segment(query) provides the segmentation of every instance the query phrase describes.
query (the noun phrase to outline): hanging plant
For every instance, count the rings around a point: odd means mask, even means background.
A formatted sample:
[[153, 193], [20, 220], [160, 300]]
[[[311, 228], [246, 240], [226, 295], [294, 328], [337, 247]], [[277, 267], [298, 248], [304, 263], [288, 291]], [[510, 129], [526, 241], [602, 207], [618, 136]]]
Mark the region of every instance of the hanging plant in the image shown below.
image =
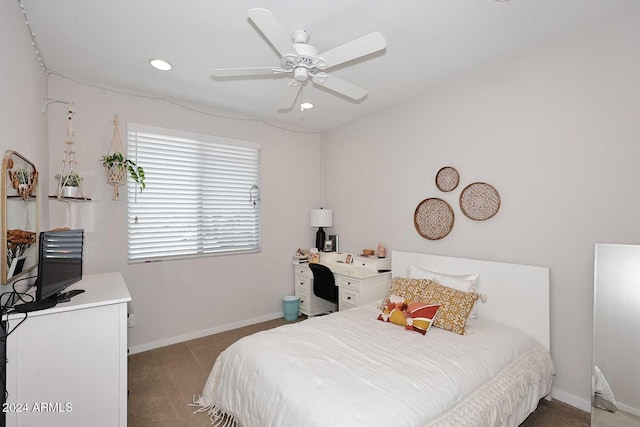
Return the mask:
[[29, 183], [30, 173], [26, 169], [22, 168], [15, 170], [15, 174], [17, 181], [18, 179], [19, 184], [27, 184]]
[[59, 181], [59, 187], [60, 189], [59, 194], [66, 198], [79, 198], [79, 188], [81, 185], [82, 178], [78, 172], [73, 170], [66, 174], [67, 175], [57, 174], [55, 175], [55, 179]]
[[126, 158], [125, 152], [123, 146], [119, 133], [119, 117], [116, 113], [114, 116], [114, 131], [109, 154], [102, 156], [102, 162], [105, 169], [106, 179], [108, 184], [114, 187], [112, 200], [119, 200], [119, 192], [118, 188], [126, 183], [127, 172], [137, 184], [141, 192], [146, 187], [144, 170], [134, 162]]
[[144, 170], [141, 166], [137, 166], [136, 163], [128, 159], [120, 152], [115, 153], [103, 156], [102, 162], [107, 171], [108, 181], [111, 180], [114, 182], [123, 183], [126, 179], [126, 173], [128, 172], [132, 179], [138, 184], [140, 191], [144, 190], [146, 186]]
[[61, 181], [62, 186], [73, 187], [79, 187], [81, 182], [82, 178], [78, 172], [72, 171], [65, 176], [60, 175], [62, 174], [56, 174], [55, 177], [56, 180]]

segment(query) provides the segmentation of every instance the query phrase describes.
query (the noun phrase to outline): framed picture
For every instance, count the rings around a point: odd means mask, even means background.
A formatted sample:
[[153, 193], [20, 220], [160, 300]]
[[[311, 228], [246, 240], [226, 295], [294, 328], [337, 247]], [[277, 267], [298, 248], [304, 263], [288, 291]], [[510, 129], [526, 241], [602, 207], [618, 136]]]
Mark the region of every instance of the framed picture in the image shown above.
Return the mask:
[[324, 248], [324, 252], [334, 252], [338, 251], [337, 242], [337, 235], [329, 235], [328, 239], [325, 241]]
[[347, 254], [346, 256], [345, 263], [347, 264], [351, 264], [353, 260], [351, 254]]
[[328, 239], [332, 241], [333, 243], [332, 251], [336, 252], [339, 251], [339, 244], [338, 235], [330, 235], [329, 234]]

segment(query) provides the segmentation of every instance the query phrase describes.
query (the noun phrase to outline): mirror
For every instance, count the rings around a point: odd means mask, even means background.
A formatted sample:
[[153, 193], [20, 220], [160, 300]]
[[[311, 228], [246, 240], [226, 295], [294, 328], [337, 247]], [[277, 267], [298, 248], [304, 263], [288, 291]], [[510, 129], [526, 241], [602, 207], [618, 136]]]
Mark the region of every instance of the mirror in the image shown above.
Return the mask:
[[36, 243], [39, 223], [37, 201], [37, 192], [38, 172], [34, 164], [15, 151], [7, 151], [2, 161], [2, 192], [1, 196], [2, 206], [2, 259], [0, 271], [0, 280], [3, 285], [32, 269], [37, 265], [37, 247]]
[[638, 362], [640, 351], [640, 245], [595, 244], [593, 342], [592, 399], [591, 425], [604, 427], [619, 426], [640, 426], [640, 373]]

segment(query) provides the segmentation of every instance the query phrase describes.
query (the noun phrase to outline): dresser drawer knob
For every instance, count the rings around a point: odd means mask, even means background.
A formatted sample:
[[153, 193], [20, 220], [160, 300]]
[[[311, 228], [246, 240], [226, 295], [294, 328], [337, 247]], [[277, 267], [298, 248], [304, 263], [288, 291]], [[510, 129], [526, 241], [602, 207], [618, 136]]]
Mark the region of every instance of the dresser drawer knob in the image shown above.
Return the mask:
[[351, 296], [349, 296], [348, 295], [347, 300], [350, 300], [351, 298]]

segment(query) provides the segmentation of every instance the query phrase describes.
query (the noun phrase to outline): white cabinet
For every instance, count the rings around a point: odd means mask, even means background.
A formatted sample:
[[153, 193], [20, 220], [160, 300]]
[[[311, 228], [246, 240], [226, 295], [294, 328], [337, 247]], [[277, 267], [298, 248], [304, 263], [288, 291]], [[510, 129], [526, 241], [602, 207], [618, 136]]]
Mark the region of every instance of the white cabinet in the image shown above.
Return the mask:
[[329, 302], [314, 295], [313, 288], [313, 275], [308, 265], [304, 264], [294, 265], [295, 295], [299, 297], [300, 301], [300, 306], [299, 311], [303, 314], [310, 316], [336, 311], [336, 304]]
[[[6, 413], [6, 425], [23, 427], [34, 426], [127, 426], [127, 303], [131, 298], [125, 283], [119, 273], [84, 275], [84, 279], [67, 289], [83, 289], [87, 292], [75, 296], [70, 302], [58, 304], [55, 308], [29, 313], [27, 319], [7, 338], [7, 408], [16, 409]], [[15, 327], [25, 315], [12, 313], [8, 318], [9, 328]]]

